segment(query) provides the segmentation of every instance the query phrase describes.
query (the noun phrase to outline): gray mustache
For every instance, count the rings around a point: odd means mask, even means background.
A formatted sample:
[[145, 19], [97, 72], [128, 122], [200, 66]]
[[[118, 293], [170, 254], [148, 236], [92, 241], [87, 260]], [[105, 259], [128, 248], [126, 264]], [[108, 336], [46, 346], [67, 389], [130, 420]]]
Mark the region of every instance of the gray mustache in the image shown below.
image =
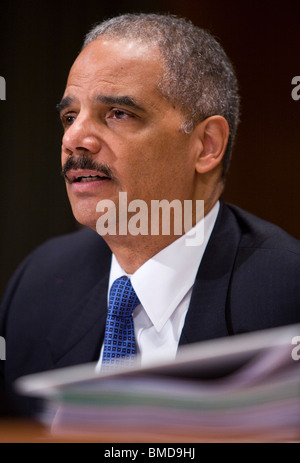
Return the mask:
[[94, 170], [110, 178], [111, 179], [115, 179], [111, 169], [107, 164], [103, 163], [98, 163], [86, 156], [82, 155], [75, 158], [69, 157], [63, 166], [61, 172], [62, 176], [66, 177], [68, 171], [73, 169], [76, 170], [86, 169], [90, 170]]

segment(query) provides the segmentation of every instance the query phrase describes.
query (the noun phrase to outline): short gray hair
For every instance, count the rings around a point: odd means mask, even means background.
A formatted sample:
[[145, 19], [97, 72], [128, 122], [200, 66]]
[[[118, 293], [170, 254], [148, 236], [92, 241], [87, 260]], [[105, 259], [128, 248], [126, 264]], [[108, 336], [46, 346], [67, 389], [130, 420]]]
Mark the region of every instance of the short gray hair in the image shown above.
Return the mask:
[[229, 125], [230, 134], [223, 162], [223, 177], [227, 172], [230, 162], [232, 149], [239, 120], [239, 97], [237, 79], [232, 65], [224, 50], [214, 37], [206, 31], [195, 26], [190, 21], [173, 15], [157, 14], [142, 14], [125, 14], [105, 21], [95, 26], [86, 36], [83, 48], [101, 36], [113, 39], [132, 39], [158, 47], [165, 64], [165, 72], [159, 87], [162, 95], [180, 107], [185, 117], [185, 121], [181, 129], [187, 133], [191, 132], [197, 123], [212, 115], [221, 115], [226, 119]]

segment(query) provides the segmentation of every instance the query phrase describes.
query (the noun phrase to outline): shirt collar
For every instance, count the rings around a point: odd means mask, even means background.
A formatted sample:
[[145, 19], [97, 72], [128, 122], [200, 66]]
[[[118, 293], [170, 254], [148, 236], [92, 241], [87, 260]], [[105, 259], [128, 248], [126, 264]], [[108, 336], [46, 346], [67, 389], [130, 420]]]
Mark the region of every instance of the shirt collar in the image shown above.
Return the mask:
[[199, 233], [200, 227], [204, 227], [204, 240], [200, 245], [194, 246], [186, 246], [187, 235], [184, 235], [180, 237], [147, 261], [132, 275], [127, 275], [118, 262], [114, 254], [112, 258], [109, 285], [109, 290], [114, 280], [125, 274], [130, 278], [136, 293], [143, 307], [154, 326], [157, 331], [161, 330], [178, 305], [193, 285], [196, 277], [197, 272], [216, 220], [220, 206], [218, 201], [207, 215], [193, 227], [193, 231]]

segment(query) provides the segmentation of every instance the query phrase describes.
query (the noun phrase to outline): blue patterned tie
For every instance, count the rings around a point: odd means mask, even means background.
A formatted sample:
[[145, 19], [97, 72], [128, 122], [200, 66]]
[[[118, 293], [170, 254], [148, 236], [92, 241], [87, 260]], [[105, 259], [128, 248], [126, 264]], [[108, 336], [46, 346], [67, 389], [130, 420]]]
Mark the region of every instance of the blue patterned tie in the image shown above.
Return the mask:
[[105, 333], [103, 354], [101, 370], [109, 370], [132, 364], [135, 358], [136, 350], [132, 312], [140, 302], [136, 294], [128, 277], [123, 276], [114, 281], [110, 291], [108, 311], [107, 315]]

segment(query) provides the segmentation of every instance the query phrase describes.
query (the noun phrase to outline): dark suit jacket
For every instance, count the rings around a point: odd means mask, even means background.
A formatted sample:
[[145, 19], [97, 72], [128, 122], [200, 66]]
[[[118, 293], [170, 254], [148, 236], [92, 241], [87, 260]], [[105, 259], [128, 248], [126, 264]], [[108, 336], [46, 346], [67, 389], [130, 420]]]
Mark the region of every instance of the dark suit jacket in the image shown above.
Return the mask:
[[[51, 240], [34, 251], [18, 269], [7, 290], [0, 311], [0, 335], [6, 338], [7, 360], [0, 363], [6, 387], [9, 392], [15, 379], [23, 375], [97, 360], [103, 340], [107, 305], [107, 291], [111, 257], [111, 252], [101, 237], [91, 230], [85, 229], [78, 232]], [[241, 333], [300, 322], [300, 242], [296, 240], [279, 228], [233, 206], [221, 203], [219, 214], [196, 277], [189, 309], [180, 340], [180, 345]]]

